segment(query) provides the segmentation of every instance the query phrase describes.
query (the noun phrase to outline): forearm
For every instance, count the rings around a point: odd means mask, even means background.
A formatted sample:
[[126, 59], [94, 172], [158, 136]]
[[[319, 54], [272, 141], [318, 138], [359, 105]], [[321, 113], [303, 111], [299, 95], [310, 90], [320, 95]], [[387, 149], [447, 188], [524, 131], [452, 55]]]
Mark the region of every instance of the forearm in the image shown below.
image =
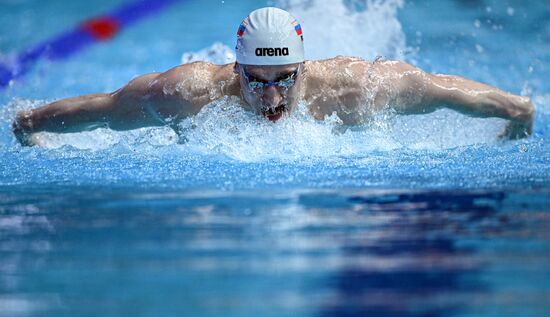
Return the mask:
[[108, 115], [107, 110], [112, 106], [113, 100], [111, 94], [95, 94], [78, 97], [65, 99], [57, 101], [36, 109], [22, 111], [18, 113], [13, 125], [15, 132], [24, 133], [28, 134], [42, 131], [64, 133], [76, 132], [94, 129], [101, 126], [105, 126], [108, 122]]
[[528, 122], [533, 120], [534, 108], [529, 98], [517, 96], [485, 84], [457, 76], [430, 74], [425, 72], [418, 68], [402, 62], [377, 63], [376, 68], [382, 78], [386, 80], [388, 88], [381, 91], [388, 96], [389, 101], [397, 111], [407, 114], [417, 114], [431, 112], [442, 107], [447, 107], [470, 116], [479, 117], [497, 117], [510, 120]]
[[121, 89], [113, 93], [105, 94], [94, 94], [60, 100], [36, 109], [22, 111], [18, 113], [13, 124], [13, 131], [18, 140], [23, 144], [29, 144], [29, 138], [32, 133], [39, 132], [46, 132], [67, 133], [91, 130], [100, 127], [107, 127], [117, 130], [126, 130], [149, 126], [163, 125], [163, 121], [151, 106], [155, 104], [154, 97], [151, 101], [147, 96], [147, 86], [151, 78], [155, 78], [156, 74], [149, 74], [137, 78]]
[[514, 95], [488, 85], [454, 76], [440, 75], [429, 75], [430, 84], [424, 99], [426, 104], [430, 104], [436, 106], [444, 106], [474, 117], [496, 117], [518, 122], [531, 122], [534, 114], [534, 108], [529, 98]]
[[[127, 130], [153, 126], [162, 126], [167, 124], [176, 125], [178, 121], [185, 116], [197, 113], [207, 102], [211, 101], [211, 84], [197, 85], [197, 81], [182, 79], [194, 77], [202, 66], [209, 67], [210, 71], [215, 71], [210, 64], [206, 65], [195, 63], [174, 68], [162, 74], [156, 73], [147, 74], [134, 79], [121, 89], [109, 94], [95, 94], [61, 100], [36, 109], [19, 112], [13, 124], [13, 131], [18, 140], [23, 144], [32, 144], [29, 140], [32, 133], [45, 131], [61, 133], [87, 131], [100, 127], [105, 127], [115, 130]], [[205, 76], [211, 74], [207, 71]]]

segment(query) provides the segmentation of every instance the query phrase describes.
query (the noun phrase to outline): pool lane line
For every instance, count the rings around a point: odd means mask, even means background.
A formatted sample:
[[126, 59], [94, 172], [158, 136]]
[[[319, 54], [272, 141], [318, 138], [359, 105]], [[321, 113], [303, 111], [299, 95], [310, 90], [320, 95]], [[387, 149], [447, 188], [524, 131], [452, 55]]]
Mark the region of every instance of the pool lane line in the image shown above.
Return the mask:
[[95, 43], [109, 40], [116, 36], [123, 29], [147, 17], [155, 14], [175, 3], [183, 0], [140, 0], [125, 4], [104, 15], [91, 18], [81, 23], [72, 30], [61, 34], [24, 51], [13, 58], [13, 62], [9, 63], [0, 63], [0, 89], [7, 87], [11, 81], [21, 77], [30, 70], [35, 63], [42, 59], [52, 60], [52, 61], [65, 59], [85, 48]]

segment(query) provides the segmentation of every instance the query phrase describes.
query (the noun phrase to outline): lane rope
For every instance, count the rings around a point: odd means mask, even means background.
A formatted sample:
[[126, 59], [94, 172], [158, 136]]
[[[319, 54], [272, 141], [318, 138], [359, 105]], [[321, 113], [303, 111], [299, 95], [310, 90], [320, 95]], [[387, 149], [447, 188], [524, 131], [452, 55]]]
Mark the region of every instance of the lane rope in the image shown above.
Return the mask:
[[11, 82], [27, 73], [39, 60], [44, 59], [53, 61], [65, 59], [91, 45], [98, 42], [107, 41], [113, 38], [123, 29], [176, 3], [182, 0], [140, 0], [125, 4], [101, 16], [91, 18], [81, 23], [73, 29], [36, 45], [16, 55], [11, 63], [0, 63], [0, 89], [7, 87]]

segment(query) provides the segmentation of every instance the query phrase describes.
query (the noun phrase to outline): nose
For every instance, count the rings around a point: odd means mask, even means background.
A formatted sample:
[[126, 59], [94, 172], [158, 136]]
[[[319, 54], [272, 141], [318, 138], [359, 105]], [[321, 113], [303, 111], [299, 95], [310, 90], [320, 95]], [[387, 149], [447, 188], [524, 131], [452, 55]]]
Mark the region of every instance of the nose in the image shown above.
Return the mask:
[[273, 86], [265, 87], [264, 90], [262, 100], [265, 106], [271, 107], [272, 108], [276, 107], [280, 104], [283, 99], [283, 97], [280, 91], [276, 87], [272, 85]]

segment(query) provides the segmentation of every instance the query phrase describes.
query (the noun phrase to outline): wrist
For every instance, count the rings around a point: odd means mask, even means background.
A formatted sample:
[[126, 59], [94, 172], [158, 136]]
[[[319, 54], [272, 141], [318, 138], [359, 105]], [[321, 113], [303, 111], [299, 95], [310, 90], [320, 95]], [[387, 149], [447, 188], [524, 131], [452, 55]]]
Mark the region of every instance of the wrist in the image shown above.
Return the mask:
[[25, 110], [17, 113], [16, 117], [13, 123], [13, 128], [14, 132], [23, 133], [32, 133], [34, 129], [33, 118], [32, 119], [33, 111], [31, 110]]
[[529, 97], [517, 97], [518, 99], [514, 112], [511, 117], [512, 121], [526, 125], [531, 125], [534, 119], [535, 111], [534, 107]]
[[31, 136], [34, 131], [34, 127], [32, 117], [32, 110], [25, 110], [17, 113], [16, 117], [12, 125], [12, 129], [15, 136], [18, 141], [23, 145], [31, 145]]

